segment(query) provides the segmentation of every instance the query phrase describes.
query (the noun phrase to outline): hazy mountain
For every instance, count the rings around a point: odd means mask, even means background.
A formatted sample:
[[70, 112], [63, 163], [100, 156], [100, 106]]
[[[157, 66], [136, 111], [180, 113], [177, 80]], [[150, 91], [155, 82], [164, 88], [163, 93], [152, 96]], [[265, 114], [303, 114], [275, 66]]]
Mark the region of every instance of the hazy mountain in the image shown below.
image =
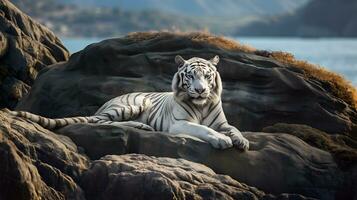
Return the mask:
[[60, 36], [75, 37], [108, 37], [122, 35], [134, 31], [163, 30], [175, 30], [188, 31], [207, 30], [213, 33], [218, 34], [232, 35], [236, 28], [277, 14], [292, 13], [296, 9], [310, 0], [134, 0], [40, 0], [12, 0], [12, 2], [25, 12], [47, 26]]
[[310, 0], [133, 0], [81, 0], [63, 0], [62, 2], [70, 4], [74, 4], [82, 6], [102, 6], [119, 7], [126, 10], [140, 10], [155, 9], [164, 12], [168, 12], [181, 15], [202, 16], [236, 16], [259, 15], [273, 15], [291, 12], [307, 3]]
[[61, 1], [53, 0], [38, 0], [34, 1], [22, 0], [13, 0], [12, 2], [23, 11], [48, 27], [58, 35], [66, 37], [106, 37], [119, 36], [134, 31], [165, 30], [180, 30], [184, 31], [203, 30], [206, 26], [189, 16], [178, 17], [177, 15], [156, 10], [142, 10], [134, 11], [122, 9], [119, 7], [100, 7], [89, 5], [83, 6], [72, 4], [65, 4]]
[[272, 36], [295, 36], [318, 37], [357, 37], [357, 0], [313, 0], [297, 11], [296, 14], [284, 15], [276, 17], [250, 24], [244, 27], [240, 27], [236, 34], [241, 35]]

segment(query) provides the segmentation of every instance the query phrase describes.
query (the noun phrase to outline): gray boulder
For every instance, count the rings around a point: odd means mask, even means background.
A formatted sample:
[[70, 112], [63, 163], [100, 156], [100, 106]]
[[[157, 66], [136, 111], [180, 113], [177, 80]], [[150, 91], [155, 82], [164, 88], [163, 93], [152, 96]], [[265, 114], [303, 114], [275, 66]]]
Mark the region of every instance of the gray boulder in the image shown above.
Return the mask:
[[349, 192], [353, 194], [350, 185], [344, 183], [351, 180], [345, 178], [345, 173], [341, 171], [330, 153], [313, 147], [292, 135], [282, 134], [245, 132], [244, 135], [250, 142], [250, 150], [246, 152], [241, 152], [235, 149], [219, 150], [215, 150], [207, 143], [195, 138], [183, 135], [179, 136], [173, 136], [163, 133], [157, 133], [138, 130], [133, 128], [104, 125], [76, 124], [58, 130], [58, 133], [65, 135], [72, 139], [78, 146], [82, 147], [86, 155], [93, 159], [97, 159], [103, 156], [111, 154], [121, 154], [136, 153], [160, 157], [182, 158], [188, 160], [204, 164], [212, 169], [217, 173], [229, 175], [233, 178], [273, 194], [288, 193], [294, 193], [321, 199], [333, 199], [338, 198], [341, 193]]
[[68, 52], [57, 37], [48, 29], [33, 20], [28, 16], [19, 10], [8, 0], [0, 1], [0, 108], [6, 107], [13, 108], [17, 105], [19, 99], [26, 95], [38, 74], [39, 71], [47, 66], [58, 62], [67, 60], [69, 56]]
[[91, 168], [84, 173], [82, 180], [82, 187], [87, 191], [86, 195], [88, 200], [93, 199], [104, 199], [108, 200], [121, 199], [132, 200], [130, 199], [141, 200], [194, 199], [232, 199], [240, 200], [245, 199], [249, 200], [260, 199], [293, 199], [297, 200], [310, 199], [299, 195], [286, 194], [275, 196], [262, 192], [255, 188], [240, 183], [226, 175], [218, 175], [206, 166], [181, 159], [163, 158], [158, 158], [135, 154], [128, 154], [120, 156], [114, 155], [104, 157], [99, 160], [93, 162]]
[[42, 73], [36, 81], [29, 95], [22, 99], [16, 110], [25, 110], [49, 117], [59, 117], [79, 115], [92, 115], [105, 101], [122, 94], [136, 91], [169, 91], [172, 77], [177, 69], [174, 63], [174, 56], [180, 54], [186, 59], [193, 56], [209, 58], [217, 54], [222, 58], [217, 68], [223, 79], [223, 107], [230, 123], [245, 131], [260, 131], [264, 127], [280, 122], [302, 124], [306, 124], [330, 133], [357, 134], [357, 132], [352, 133], [357, 124], [357, 114], [356, 109], [338, 94], [343, 94], [343, 90], [333, 90], [335, 85], [331, 86], [328, 82], [307, 76], [303, 70], [291, 64], [284, 64], [269, 56], [240, 46], [232, 41], [206, 34], [139, 33], [121, 38], [107, 40], [90, 45], [83, 50], [72, 55], [68, 62], [56, 64]]
[[[165, 158], [158, 158], [135, 154], [116, 156], [118, 155], [108, 155], [98, 160], [95, 157], [109, 153], [121, 154], [115, 150], [116, 144], [119, 138], [114, 134], [110, 137], [98, 137], [96, 142], [91, 144], [93, 149], [89, 151], [88, 146], [78, 147], [68, 137], [56, 134], [43, 128], [36, 124], [10, 115], [0, 110], [0, 199], [33, 200], [43, 199], [54, 200], [74, 199], [73, 200], [95, 199], [99, 200], [122, 199], [243, 199], [251, 200], [260, 199], [282, 199], [287, 200], [292, 199], [297, 200], [310, 199], [297, 194], [285, 194], [273, 195], [239, 182], [226, 175], [218, 175], [211, 169], [201, 164], [194, 163], [183, 159]], [[113, 153], [109, 149], [99, 152], [94, 156], [92, 155], [96, 148], [111, 143]], [[85, 156], [84, 152], [88, 152], [91, 156], [93, 161]], [[89, 137], [93, 139], [93, 134], [89, 133]], [[111, 133], [106, 131], [106, 136]], [[98, 131], [96, 134], [102, 135]]]

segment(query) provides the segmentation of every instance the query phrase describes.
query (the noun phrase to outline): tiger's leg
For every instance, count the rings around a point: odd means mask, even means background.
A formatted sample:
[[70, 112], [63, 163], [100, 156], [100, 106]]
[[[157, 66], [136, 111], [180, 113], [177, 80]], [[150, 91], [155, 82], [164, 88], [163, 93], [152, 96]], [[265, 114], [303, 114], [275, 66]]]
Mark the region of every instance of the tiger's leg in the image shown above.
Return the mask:
[[231, 138], [232, 141], [234, 146], [239, 149], [244, 150], [248, 150], [249, 148], [249, 141], [245, 138], [243, 136], [239, 130], [233, 126], [229, 125], [226, 118], [222, 108], [221, 101], [214, 109], [209, 112], [209, 114], [205, 119], [204, 124], [205, 124], [214, 130], [221, 134], [223, 134]]
[[221, 134], [210, 128], [209, 127], [194, 123], [182, 120], [177, 122], [171, 127], [170, 128], [169, 132], [174, 134], [185, 133], [203, 140], [211, 144], [214, 148], [223, 149], [229, 148], [233, 146], [231, 138], [223, 134]]
[[249, 141], [245, 138], [243, 136], [239, 130], [233, 126], [232, 126], [227, 123], [226, 125], [221, 127], [220, 130], [222, 133], [231, 138], [233, 143], [235, 147], [239, 148], [237, 149], [248, 150], [249, 148]]

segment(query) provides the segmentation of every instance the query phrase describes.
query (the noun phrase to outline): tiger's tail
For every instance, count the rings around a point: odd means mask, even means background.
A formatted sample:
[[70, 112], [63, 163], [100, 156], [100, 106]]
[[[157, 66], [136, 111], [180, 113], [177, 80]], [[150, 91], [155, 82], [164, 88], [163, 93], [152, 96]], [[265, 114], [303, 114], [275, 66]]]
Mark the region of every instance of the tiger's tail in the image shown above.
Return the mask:
[[54, 119], [43, 117], [39, 115], [33, 114], [29, 112], [21, 111], [10, 111], [10, 114], [27, 119], [31, 121], [39, 124], [43, 127], [47, 129], [55, 129], [63, 127], [69, 125], [79, 123], [91, 123], [97, 120], [92, 117], [76, 117], [62, 118]]

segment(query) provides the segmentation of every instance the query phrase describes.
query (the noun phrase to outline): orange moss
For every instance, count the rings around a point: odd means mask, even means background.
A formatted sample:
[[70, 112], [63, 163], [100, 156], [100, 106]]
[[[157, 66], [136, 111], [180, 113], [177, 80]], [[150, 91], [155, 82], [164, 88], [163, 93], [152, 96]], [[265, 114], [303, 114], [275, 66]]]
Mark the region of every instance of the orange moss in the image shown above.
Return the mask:
[[136, 41], [141, 41], [153, 39], [167, 38], [178, 37], [183, 37], [191, 40], [194, 42], [205, 43], [224, 49], [234, 51], [240, 51], [249, 53], [253, 53], [257, 50], [256, 49], [247, 45], [243, 45], [232, 39], [229, 39], [222, 36], [218, 36], [211, 34], [207, 32], [167, 32], [154, 31], [150, 32], [137, 32], [129, 33], [126, 38]]
[[262, 129], [263, 132], [274, 133], [284, 133], [296, 136], [310, 145], [329, 152], [331, 153], [338, 164], [342, 169], [348, 169], [357, 165], [357, 143], [354, 139], [349, 137], [345, 135], [330, 135], [324, 132], [306, 125], [292, 124], [278, 123], [276, 124]]
[[220, 36], [213, 35], [207, 32], [178, 32], [156, 31], [150, 32], [138, 32], [130, 33], [126, 38], [137, 42], [146, 40], [155, 39], [162, 39], [176, 37], [184, 37], [189, 39], [194, 42], [205, 43], [227, 50], [244, 52], [272, 58], [284, 64], [301, 69], [302, 69], [307, 78], [311, 78], [322, 81], [327, 84], [328, 84], [331, 90], [332, 94], [339, 98], [343, 100], [357, 110], [357, 92], [355, 87], [348, 81], [340, 75], [336, 73], [328, 71], [322, 67], [305, 62], [307, 61], [296, 60], [292, 54], [283, 52], [277, 52], [259, 51], [252, 47], [238, 43], [237, 41]]

